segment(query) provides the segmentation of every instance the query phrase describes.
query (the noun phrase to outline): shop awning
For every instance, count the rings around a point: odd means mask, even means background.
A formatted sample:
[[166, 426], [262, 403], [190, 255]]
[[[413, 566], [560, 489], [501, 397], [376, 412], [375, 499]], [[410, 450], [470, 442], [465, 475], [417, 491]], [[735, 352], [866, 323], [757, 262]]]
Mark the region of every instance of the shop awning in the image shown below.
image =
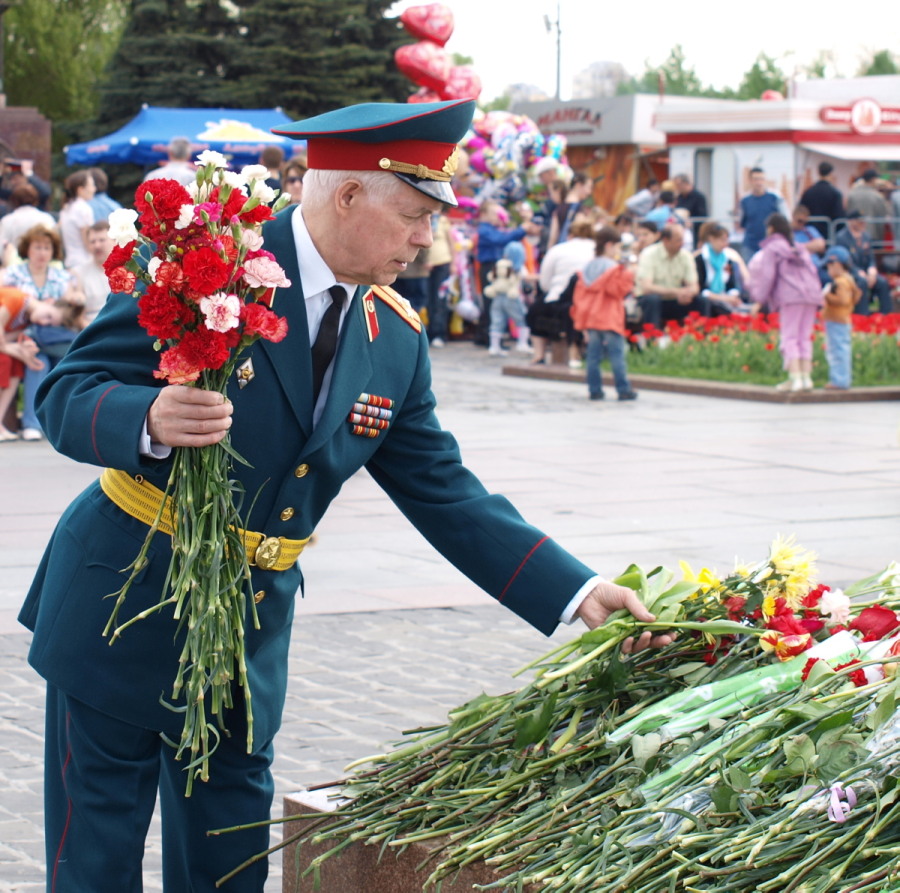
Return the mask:
[[800, 147], [817, 153], [848, 161], [900, 161], [900, 145], [870, 143], [866, 144], [828, 142], [822, 143], [814, 143], [799, 143]]

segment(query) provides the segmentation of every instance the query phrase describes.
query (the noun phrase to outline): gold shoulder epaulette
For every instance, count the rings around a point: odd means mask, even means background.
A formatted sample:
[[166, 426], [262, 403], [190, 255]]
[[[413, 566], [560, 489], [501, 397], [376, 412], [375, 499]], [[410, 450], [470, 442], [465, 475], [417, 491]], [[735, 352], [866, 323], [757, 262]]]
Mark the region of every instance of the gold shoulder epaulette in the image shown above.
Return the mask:
[[389, 287], [374, 285], [371, 290], [380, 300], [393, 310], [411, 327], [417, 332], [421, 332], [422, 326], [421, 320], [417, 313], [408, 300]]

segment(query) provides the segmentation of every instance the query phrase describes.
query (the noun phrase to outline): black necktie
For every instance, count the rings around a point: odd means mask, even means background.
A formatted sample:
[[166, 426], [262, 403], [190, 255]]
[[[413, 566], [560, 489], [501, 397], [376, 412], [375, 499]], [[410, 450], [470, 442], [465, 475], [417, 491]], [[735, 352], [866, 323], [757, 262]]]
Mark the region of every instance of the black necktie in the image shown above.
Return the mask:
[[332, 299], [332, 304], [328, 307], [322, 319], [312, 350], [313, 384], [313, 402], [317, 401], [325, 375], [327, 369], [335, 353], [337, 342], [342, 305], [346, 296], [346, 290], [339, 285], [335, 285], [328, 289]]

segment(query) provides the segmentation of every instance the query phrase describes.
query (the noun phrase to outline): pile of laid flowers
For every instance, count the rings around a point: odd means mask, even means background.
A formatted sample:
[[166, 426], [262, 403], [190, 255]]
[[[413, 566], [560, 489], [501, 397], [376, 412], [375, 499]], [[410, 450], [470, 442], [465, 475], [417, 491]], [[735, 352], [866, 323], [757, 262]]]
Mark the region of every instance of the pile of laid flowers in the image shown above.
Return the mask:
[[476, 889], [660, 893], [664, 891], [884, 891], [900, 889], [900, 721], [896, 674], [900, 650], [900, 565], [894, 565], [842, 592], [816, 581], [815, 555], [780, 537], [761, 563], [738, 566], [727, 578], [683, 566], [681, 581], [669, 570], [630, 567], [617, 581], [635, 589], [664, 626], [678, 630], [678, 639], [663, 649], [624, 657], [620, 643], [643, 626], [625, 615], [566, 644], [527, 667], [534, 678], [521, 689], [495, 698], [483, 695], [451, 712], [445, 725], [415, 731], [393, 751], [356, 764], [340, 793], [346, 800], [323, 827], [321, 815], [286, 843], [310, 841], [333, 844], [304, 868], [316, 876], [325, 862], [356, 841], [394, 852], [421, 840], [433, 845], [421, 868], [423, 890], [437, 890], [462, 867], [479, 860], [496, 870], [497, 881]]
[[[631, 341], [642, 348], [629, 354], [629, 372], [636, 373], [768, 385], [784, 379], [782, 358], [778, 349], [779, 333], [779, 314], [731, 315], [706, 319], [692, 312], [683, 323], [668, 321], [663, 332], [647, 324], [639, 335], [633, 335]], [[887, 382], [897, 381], [900, 374], [900, 348], [898, 344], [900, 314], [873, 315], [852, 317], [853, 386], [882, 386]], [[813, 378], [818, 387], [827, 381], [824, 327], [819, 321], [813, 334]]]

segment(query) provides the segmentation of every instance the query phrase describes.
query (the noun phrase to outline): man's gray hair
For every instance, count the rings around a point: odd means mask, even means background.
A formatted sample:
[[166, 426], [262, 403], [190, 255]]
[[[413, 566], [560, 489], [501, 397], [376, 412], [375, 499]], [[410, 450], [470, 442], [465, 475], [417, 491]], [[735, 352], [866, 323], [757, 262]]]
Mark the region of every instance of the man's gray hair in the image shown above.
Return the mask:
[[191, 141], [185, 137], [174, 137], [169, 143], [167, 149], [168, 154], [171, 160], [184, 161], [189, 160], [192, 146]]
[[302, 204], [306, 210], [319, 208], [331, 198], [344, 182], [352, 179], [359, 181], [370, 198], [376, 201], [387, 201], [397, 193], [403, 182], [390, 172], [370, 171], [344, 171], [313, 169], [304, 174]]

